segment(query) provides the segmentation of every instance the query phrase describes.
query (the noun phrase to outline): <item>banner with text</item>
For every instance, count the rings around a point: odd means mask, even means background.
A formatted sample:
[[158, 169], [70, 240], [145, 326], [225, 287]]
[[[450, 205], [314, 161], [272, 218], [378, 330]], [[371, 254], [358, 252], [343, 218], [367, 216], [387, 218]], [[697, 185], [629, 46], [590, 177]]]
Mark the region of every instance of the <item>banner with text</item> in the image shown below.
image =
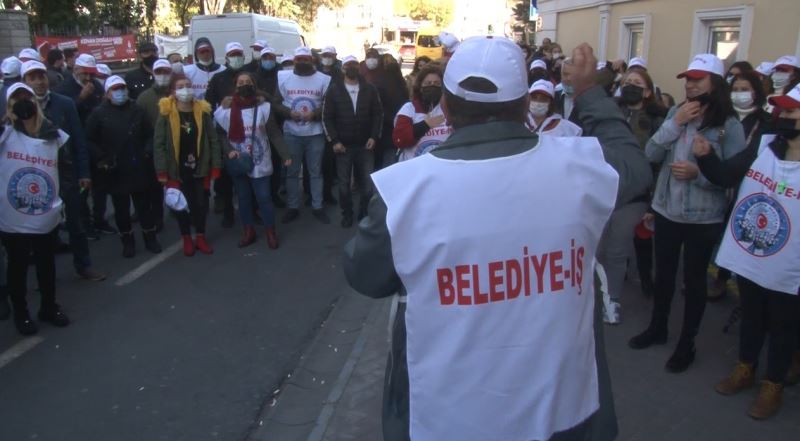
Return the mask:
[[92, 55], [100, 62], [116, 61], [130, 59], [135, 59], [137, 55], [136, 46], [136, 40], [134, 34], [128, 34], [116, 36], [87, 36], [65, 37], [36, 37], [36, 46], [45, 57], [48, 50], [55, 48], [63, 49], [72, 48], [77, 48], [79, 53], [87, 53]]

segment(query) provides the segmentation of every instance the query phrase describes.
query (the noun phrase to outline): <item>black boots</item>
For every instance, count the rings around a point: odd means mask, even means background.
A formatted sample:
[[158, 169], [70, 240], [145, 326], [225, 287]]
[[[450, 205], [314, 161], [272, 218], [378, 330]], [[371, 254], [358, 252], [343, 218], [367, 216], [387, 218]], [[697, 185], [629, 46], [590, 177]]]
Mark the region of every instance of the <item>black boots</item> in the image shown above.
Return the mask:
[[[153, 254], [157, 254], [162, 252], [162, 248], [156, 237], [156, 228], [151, 229], [153, 230], [143, 231], [143, 236], [145, 248]], [[136, 252], [134, 235], [132, 231], [131, 231], [120, 234], [123, 247], [123, 258], [131, 258], [135, 256]]]
[[[53, 304], [52, 306], [40, 309], [38, 316], [40, 321], [49, 323], [54, 326], [59, 327], [64, 327], [68, 326], [70, 322], [67, 316], [61, 310], [59, 305]], [[35, 335], [38, 331], [38, 327], [28, 313], [27, 308], [18, 310], [15, 306], [14, 320], [15, 326], [20, 334], [24, 336]]]
[[696, 351], [693, 339], [685, 339], [681, 338], [673, 354], [666, 363], [665, 368], [668, 372], [675, 373], [681, 373], [687, 370], [694, 361], [695, 359]]
[[0, 286], [0, 320], [7, 320], [10, 316], [11, 310], [8, 301], [8, 295], [6, 286]]
[[155, 228], [148, 231], [143, 231], [143, 236], [146, 249], [150, 252], [154, 254], [158, 254], [162, 252], [162, 248], [160, 244], [157, 239], [156, 232]]
[[135, 243], [135, 239], [131, 230], [127, 232], [121, 232], [120, 235], [123, 248], [122, 254], [124, 258], [132, 258], [136, 255]]
[[661, 330], [653, 327], [648, 327], [645, 331], [637, 335], [630, 339], [628, 344], [630, 348], [638, 350], [647, 348], [655, 344], [664, 345], [667, 341], [667, 333], [666, 329]]

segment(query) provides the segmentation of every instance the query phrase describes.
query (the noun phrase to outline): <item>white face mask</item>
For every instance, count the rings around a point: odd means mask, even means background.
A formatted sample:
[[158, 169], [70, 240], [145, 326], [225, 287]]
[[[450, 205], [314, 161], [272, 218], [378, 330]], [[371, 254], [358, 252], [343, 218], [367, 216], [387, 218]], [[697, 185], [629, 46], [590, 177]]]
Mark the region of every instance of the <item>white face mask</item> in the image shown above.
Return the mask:
[[743, 91], [741, 92], [731, 92], [731, 99], [735, 107], [742, 109], [746, 109], [751, 107], [753, 103], [752, 92]]
[[168, 86], [170, 82], [171, 78], [171, 74], [157, 74], [155, 75], [154, 76], [154, 80], [157, 86], [162, 87]]
[[185, 88], [177, 89], [175, 93], [178, 101], [186, 103], [191, 102], [194, 98], [194, 94], [192, 88]]
[[370, 58], [366, 59], [365, 64], [368, 69], [373, 70], [377, 68], [379, 63], [377, 59], [373, 58]]
[[242, 56], [233, 56], [235, 57], [230, 57], [228, 58], [228, 62], [231, 68], [234, 69], [240, 69], [244, 64], [244, 57]]
[[773, 86], [776, 90], [776, 92], [781, 92], [777, 89], [783, 89], [787, 85], [788, 85], [791, 74], [788, 72], [777, 71], [772, 74], [771, 78], [773, 83]]
[[173, 73], [178, 74], [182, 74], [183, 72], [183, 64], [179, 62], [175, 62], [177, 63], [172, 63], [172, 69]]
[[541, 102], [531, 101], [529, 105], [529, 109], [532, 114], [537, 117], [541, 117], [546, 115], [549, 110], [549, 103]]
[[334, 59], [325, 57], [321, 59], [321, 64], [324, 66], [332, 66], [334, 63]]
[[208, 66], [212, 64], [214, 59], [206, 61], [199, 59], [195, 62], [198, 64], [204, 66]]

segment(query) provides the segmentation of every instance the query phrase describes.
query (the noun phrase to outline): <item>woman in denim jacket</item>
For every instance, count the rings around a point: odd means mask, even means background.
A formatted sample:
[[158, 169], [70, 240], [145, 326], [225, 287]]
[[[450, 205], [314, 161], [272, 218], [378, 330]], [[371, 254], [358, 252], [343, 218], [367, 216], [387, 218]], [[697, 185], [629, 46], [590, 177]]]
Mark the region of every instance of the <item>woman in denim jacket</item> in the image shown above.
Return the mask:
[[661, 164], [651, 208], [655, 213], [655, 248], [656, 264], [654, 305], [650, 323], [647, 329], [630, 340], [629, 345], [635, 349], [643, 349], [655, 344], [665, 344], [667, 339], [667, 325], [681, 250], [683, 248], [684, 279], [686, 287], [683, 324], [677, 346], [666, 365], [668, 371], [676, 373], [685, 371], [694, 361], [695, 353], [694, 341], [705, 309], [707, 290], [706, 271], [721, 230], [728, 204], [725, 189], [709, 182], [700, 172], [692, 152], [693, 142], [708, 142], [723, 161], [745, 148], [744, 131], [734, 111], [727, 85], [723, 77], [724, 69], [722, 62], [713, 54], [701, 54], [694, 58], [687, 71], [677, 76], [685, 79], [686, 101], [670, 110], [664, 123], [647, 144], [645, 152], [651, 162]]

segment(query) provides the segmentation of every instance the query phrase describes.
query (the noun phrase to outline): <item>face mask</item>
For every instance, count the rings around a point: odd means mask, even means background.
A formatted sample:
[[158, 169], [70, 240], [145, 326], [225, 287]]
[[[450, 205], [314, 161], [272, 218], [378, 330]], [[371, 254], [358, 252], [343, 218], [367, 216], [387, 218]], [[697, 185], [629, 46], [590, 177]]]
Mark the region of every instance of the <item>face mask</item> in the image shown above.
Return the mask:
[[433, 105], [438, 104], [441, 98], [442, 92], [441, 87], [435, 86], [427, 86], [421, 88], [421, 97], [424, 102], [428, 104]]
[[312, 64], [305, 62], [295, 63], [294, 67], [294, 71], [297, 75], [304, 76], [308, 76], [314, 73], [314, 68]]
[[236, 56], [232, 57], [229, 57], [228, 60], [229, 65], [232, 69], [237, 70], [241, 68], [244, 64], [244, 57], [242, 56]]
[[778, 90], [784, 88], [789, 83], [789, 79], [791, 75], [789, 72], [778, 72], [773, 73], [771, 77], [774, 89]]
[[41, 106], [44, 108], [45, 107], [45, 103], [48, 101], [50, 93], [49, 89], [43, 96], [40, 96], [36, 95], [36, 98], [40, 105]]
[[797, 129], [797, 125], [798, 121], [794, 119], [784, 118], [776, 118], [774, 126], [774, 130], [776, 134], [784, 138], [789, 140], [797, 138], [800, 133], [800, 129]]
[[622, 87], [621, 92], [621, 101], [625, 104], [630, 105], [634, 105], [640, 103], [643, 99], [643, 95], [644, 89], [640, 87], [636, 86], [632, 84], [629, 84]]
[[128, 91], [125, 89], [121, 89], [119, 90], [112, 90], [111, 92], [110, 99], [111, 103], [115, 105], [120, 106], [124, 104], [128, 101]]
[[359, 71], [358, 67], [349, 67], [345, 69], [345, 76], [349, 79], [353, 80], [358, 78], [358, 71]]
[[574, 93], [574, 87], [571, 85], [566, 84], [562, 84], [562, 89], [564, 94], [568, 96], [572, 96]]
[[332, 66], [334, 63], [334, 59], [325, 57], [327, 58], [321, 58], [321, 64], [324, 66]]
[[241, 97], [245, 98], [249, 98], [254, 96], [256, 92], [255, 87], [252, 85], [245, 85], [237, 87], [237, 94]]
[[172, 69], [173, 73], [178, 74], [182, 74], [183, 72], [183, 64], [179, 62], [175, 62], [177, 63], [172, 63]]
[[208, 66], [212, 64], [213, 60], [210, 60], [206, 61], [198, 59], [196, 62], [198, 64], [204, 66]]
[[275, 60], [261, 60], [261, 65], [264, 70], [271, 70], [275, 68], [276, 64], [277, 64]]
[[553, 52], [552, 55], [553, 59], [556, 59], [561, 58], [562, 54], [561, 52]]
[[18, 119], [23, 120], [27, 120], [35, 116], [37, 112], [36, 104], [32, 101], [27, 99], [23, 99], [18, 101], [13, 105], [12, 110], [14, 114]]
[[735, 107], [742, 109], [746, 109], [751, 107], [753, 103], [753, 98], [751, 92], [744, 91], [742, 92], [731, 92], [731, 99]]
[[377, 59], [373, 58], [368, 58], [365, 62], [366, 67], [371, 70], [373, 70], [377, 68], [379, 63]]
[[529, 105], [529, 109], [532, 114], [537, 117], [541, 117], [547, 115], [549, 108], [549, 103], [541, 102], [531, 101]]
[[149, 56], [151, 57], [146, 57], [142, 59], [142, 63], [149, 68], [153, 68], [152, 67], [157, 59], [157, 57], [155, 56]]
[[155, 84], [159, 87], [165, 87], [169, 85], [171, 79], [171, 75], [169, 74], [155, 74], [154, 77]]
[[176, 90], [175, 94], [178, 101], [186, 103], [191, 102], [194, 98], [194, 94], [192, 88], [182, 88]]

